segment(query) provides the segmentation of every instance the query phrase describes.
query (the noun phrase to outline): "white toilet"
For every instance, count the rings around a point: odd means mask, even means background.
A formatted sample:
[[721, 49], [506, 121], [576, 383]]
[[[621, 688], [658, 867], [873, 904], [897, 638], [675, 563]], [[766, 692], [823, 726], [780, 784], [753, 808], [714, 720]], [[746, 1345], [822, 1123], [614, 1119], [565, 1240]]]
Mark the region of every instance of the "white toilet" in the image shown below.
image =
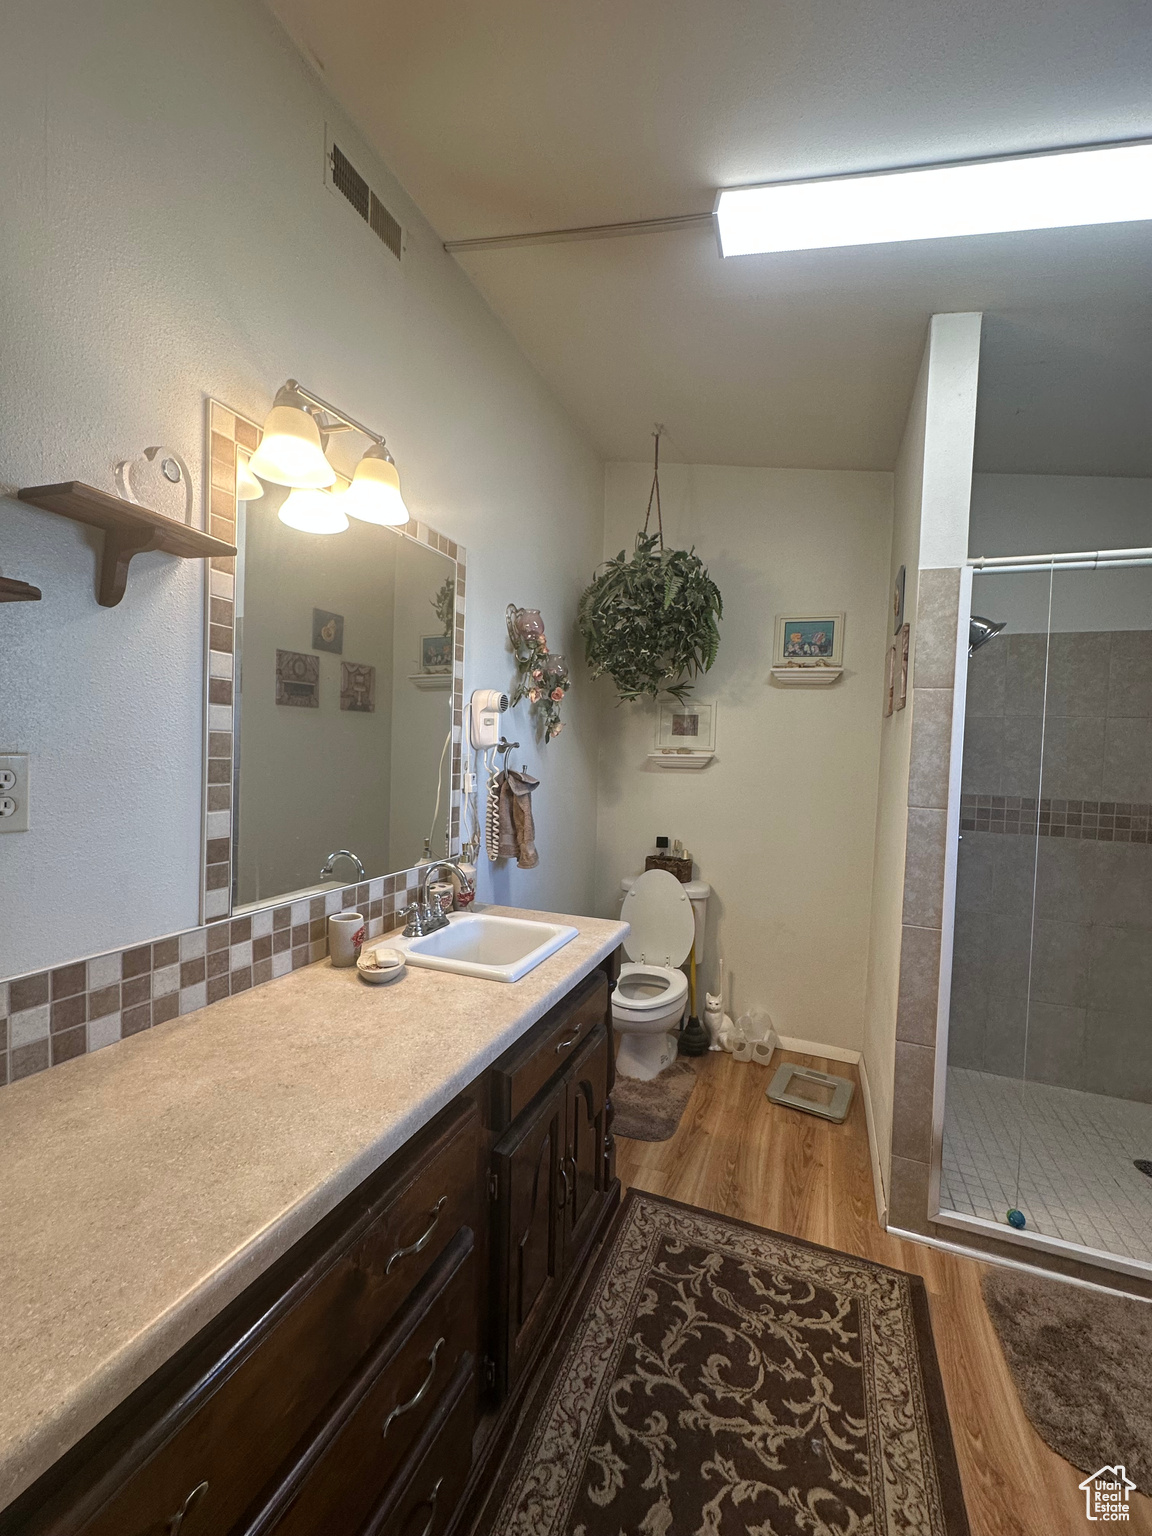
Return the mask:
[[621, 916], [632, 928], [623, 946], [629, 961], [623, 964], [611, 1000], [614, 1027], [621, 1040], [615, 1066], [618, 1075], [649, 1081], [676, 1059], [677, 1043], [674, 1034], [687, 1008], [689, 980], [679, 966], [686, 960], [695, 943], [697, 964], [702, 960], [704, 922], [710, 886], [697, 880], [684, 885], [667, 871], [656, 869], [625, 879]]

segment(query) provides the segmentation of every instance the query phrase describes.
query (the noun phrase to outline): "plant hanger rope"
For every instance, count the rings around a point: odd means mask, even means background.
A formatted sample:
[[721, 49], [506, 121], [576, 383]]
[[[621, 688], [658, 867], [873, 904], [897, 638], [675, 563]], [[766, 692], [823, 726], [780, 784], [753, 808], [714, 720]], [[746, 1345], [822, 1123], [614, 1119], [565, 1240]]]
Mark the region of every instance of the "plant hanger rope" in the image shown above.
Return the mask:
[[659, 546], [663, 551], [664, 543], [659, 478], [659, 461], [660, 439], [665, 429], [663, 424], [656, 423], [654, 433], [654, 472], [652, 485], [650, 492], [643, 531], [644, 535], [648, 535], [649, 523], [654, 498], [657, 512]]

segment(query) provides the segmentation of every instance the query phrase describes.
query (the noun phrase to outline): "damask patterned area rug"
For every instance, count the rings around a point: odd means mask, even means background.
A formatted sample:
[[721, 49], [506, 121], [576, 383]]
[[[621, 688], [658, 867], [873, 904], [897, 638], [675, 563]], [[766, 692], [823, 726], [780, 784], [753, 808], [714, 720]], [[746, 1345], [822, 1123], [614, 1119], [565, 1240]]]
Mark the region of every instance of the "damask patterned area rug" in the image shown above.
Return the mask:
[[477, 1530], [488, 1536], [967, 1536], [968, 1528], [922, 1281], [918, 1277], [634, 1190], [625, 1198], [598, 1264], [520, 1420], [516, 1438]]

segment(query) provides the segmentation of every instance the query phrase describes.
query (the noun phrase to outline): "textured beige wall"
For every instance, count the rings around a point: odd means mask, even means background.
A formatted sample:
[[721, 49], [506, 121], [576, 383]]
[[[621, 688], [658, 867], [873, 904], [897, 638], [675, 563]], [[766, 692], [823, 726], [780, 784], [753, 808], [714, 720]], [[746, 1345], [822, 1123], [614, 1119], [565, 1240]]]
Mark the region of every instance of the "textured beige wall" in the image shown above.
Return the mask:
[[[734, 979], [736, 1009], [767, 1006], [780, 1033], [859, 1051], [862, 1041], [892, 510], [892, 478], [888, 473], [667, 466], [661, 474], [666, 537], [685, 547], [694, 544], [720, 587], [726, 605], [719, 660], [696, 687], [699, 699], [718, 702], [717, 761], [701, 772], [652, 770], [645, 759], [654, 746], [656, 713], [652, 704], [617, 705], [614, 687], [603, 681], [596, 910], [606, 916], [618, 911], [620, 876], [638, 870], [660, 832], [683, 839], [696, 857], [699, 875], [713, 884], [704, 976], [714, 986], [719, 953]], [[769, 680], [775, 615], [789, 607], [798, 612], [846, 611], [844, 675], [833, 687], [785, 690]], [[643, 518], [651, 477], [650, 464], [612, 464], [607, 467], [605, 552], [629, 548]]]

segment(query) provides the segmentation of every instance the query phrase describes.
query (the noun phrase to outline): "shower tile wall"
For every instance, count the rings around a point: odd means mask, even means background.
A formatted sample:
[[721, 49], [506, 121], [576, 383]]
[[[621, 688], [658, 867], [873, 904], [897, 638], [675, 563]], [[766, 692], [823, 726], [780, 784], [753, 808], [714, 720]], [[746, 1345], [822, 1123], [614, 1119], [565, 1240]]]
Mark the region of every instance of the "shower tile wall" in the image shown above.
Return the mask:
[[[1152, 1103], [1152, 844], [1109, 840], [1120, 833], [1070, 839], [1048, 824], [1043, 835], [966, 829], [960, 845], [949, 1045], [950, 1065], [1017, 1077], [1067, 1087]], [[1037, 799], [1042, 725], [1044, 730], [1043, 796], [1058, 817], [1081, 816], [1080, 802], [1098, 802], [1118, 827], [1152, 798], [1152, 630], [1052, 635], [1046, 720], [1043, 715], [1045, 635], [1005, 635], [981, 647], [969, 664], [962, 789], [965, 795]], [[1025, 1056], [1030, 944], [1033, 948], [1027, 1062]], [[1032, 934], [1033, 867], [1036, 875], [1036, 923]]]

